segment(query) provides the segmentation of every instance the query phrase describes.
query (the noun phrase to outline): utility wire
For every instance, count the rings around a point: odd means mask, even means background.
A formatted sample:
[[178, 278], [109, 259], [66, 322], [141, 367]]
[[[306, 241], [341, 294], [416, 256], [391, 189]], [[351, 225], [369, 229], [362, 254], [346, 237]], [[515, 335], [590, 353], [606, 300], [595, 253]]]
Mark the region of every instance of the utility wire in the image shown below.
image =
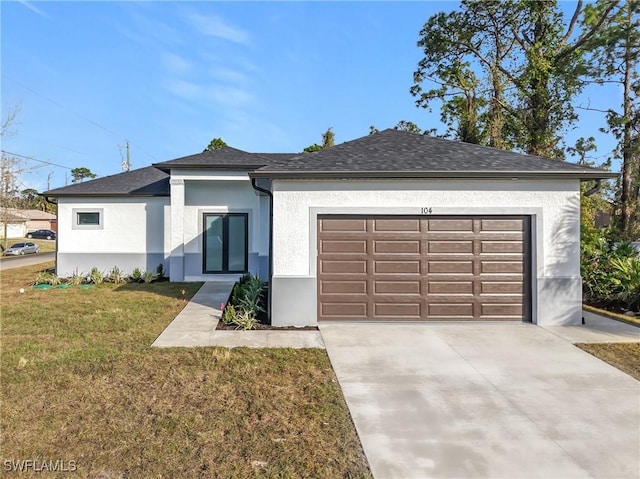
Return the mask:
[[[72, 109], [34, 90], [23, 83], [2, 73], [2, 77], [16, 83], [26, 90], [42, 98], [65, 111], [81, 118], [87, 122], [117, 137], [121, 136], [112, 130], [96, 122]], [[153, 155], [140, 147], [140, 150], [152, 159], [157, 161]], [[139, 146], [131, 142], [129, 143], [133, 146]]]
[[24, 159], [46, 164], [70, 170], [72, 170], [72, 168], [58, 164], [52, 162], [31, 157], [4, 150], [0, 150], [1, 152], [5, 154], [19, 157]]

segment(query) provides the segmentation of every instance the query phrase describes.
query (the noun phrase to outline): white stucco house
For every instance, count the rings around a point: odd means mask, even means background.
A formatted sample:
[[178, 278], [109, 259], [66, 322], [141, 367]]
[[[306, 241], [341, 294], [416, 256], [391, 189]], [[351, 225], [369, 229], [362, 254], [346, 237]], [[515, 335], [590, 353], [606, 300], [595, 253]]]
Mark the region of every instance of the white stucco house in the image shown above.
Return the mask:
[[155, 164], [148, 167], [44, 192], [58, 202], [57, 274], [89, 271], [92, 267], [154, 270], [161, 263], [172, 281], [205, 281], [228, 280], [249, 271], [270, 282], [272, 325], [314, 325], [325, 320], [528, 321], [541, 324], [579, 324], [581, 320], [581, 280], [579, 267], [580, 181], [612, 177], [612, 173], [569, 163], [389, 129], [318, 152], [306, 154], [249, 153], [229, 147]]

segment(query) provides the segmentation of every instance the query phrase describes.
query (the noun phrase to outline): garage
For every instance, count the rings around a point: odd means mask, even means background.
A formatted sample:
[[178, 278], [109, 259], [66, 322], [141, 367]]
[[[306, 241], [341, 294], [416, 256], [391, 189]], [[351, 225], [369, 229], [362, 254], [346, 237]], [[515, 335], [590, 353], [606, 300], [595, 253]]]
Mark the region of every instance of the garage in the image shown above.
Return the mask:
[[530, 220], [528, 216], [388, 216], [318, 215], [318, 238], [317, 280], [318, 288], [318, 320], [353, 320], [502, 321], [530, 321], [530, 277], [529, 266]]

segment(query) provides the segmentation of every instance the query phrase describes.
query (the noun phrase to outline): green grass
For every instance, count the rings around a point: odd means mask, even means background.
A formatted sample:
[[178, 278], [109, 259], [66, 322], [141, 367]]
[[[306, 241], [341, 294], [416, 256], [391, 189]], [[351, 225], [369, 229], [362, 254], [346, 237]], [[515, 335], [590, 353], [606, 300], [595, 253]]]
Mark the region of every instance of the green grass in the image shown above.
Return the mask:
[[[2, 305], [1, 329], [1, 387], [2, 457], [9, 460], [54, 460], [75, 461], [78, 469], [68, 477], [186, 478], [205, 477], [370, 477], [370, 472], [327, 355], [323, 350], [198, 348], [152, 349], [148, 346], [183, 307], [200, 285], [163, 282], [150, 284], [101, 285], [89, 290], [72, 289], [38, 291], [29, 287], [37, 271], [51, 264], [4, 271], [0, 280]], [[31, 477], [61, 477], [56, 473], [41, 472]], [[5, 477], [24, 477], [11, 472]]]

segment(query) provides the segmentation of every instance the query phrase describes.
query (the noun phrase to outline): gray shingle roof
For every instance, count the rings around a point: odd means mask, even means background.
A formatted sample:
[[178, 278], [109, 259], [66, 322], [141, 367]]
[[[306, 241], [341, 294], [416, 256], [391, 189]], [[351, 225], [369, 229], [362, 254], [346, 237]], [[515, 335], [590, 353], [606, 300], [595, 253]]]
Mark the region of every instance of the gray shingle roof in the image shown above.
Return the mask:
[[52, 197], [73, 196], [169, 196], [169, 174], [151, 166], [100, 178], [55, 189], [42, 193], [43, 195]]
[[154, 164], [154, 166], [168, 172], [172, 168], [183, 168], [187, 169], [208, 167], [206, 168], [240, 168], [249, 170], [253, 170], [266, 165], [275, 160], [284, 160], [290, 157], [296, 156], [295, 152], [291, 154], [281, 153], [251, 153], [231, 147], [225, 147], [220, 149], [207, 151], [197, 154], [191, 155], [168, 161]]
[[488, 147], [395, 130], [389, 129], [316, 152], [298, 155], [283, 161], [276, 161], [254, 172], [251, 176], [262, 177], [309, 177], [362, 176], [427, 177], [469, 177], [552, 175], [602, 178], [616, 175], [601, 170], [535, 156], [506, 151]]
[[313, 153], [250, 153], [230, 147], [208, 151], [156, 164], [152, 166], [51, 190], [42, 194], [49, 196], [169, 196], [169, 171], [173, 168], [228, 169], [232, 168], [246, 170], [254, 177], [278, 178], [369, 177], [388, 177], [407, 178], [411, 177], [486, 178], [526, 176], [567, 177], [586, 179], [616, 177], [614, 173], [564, 162], [476, 145], [389, 129]]

